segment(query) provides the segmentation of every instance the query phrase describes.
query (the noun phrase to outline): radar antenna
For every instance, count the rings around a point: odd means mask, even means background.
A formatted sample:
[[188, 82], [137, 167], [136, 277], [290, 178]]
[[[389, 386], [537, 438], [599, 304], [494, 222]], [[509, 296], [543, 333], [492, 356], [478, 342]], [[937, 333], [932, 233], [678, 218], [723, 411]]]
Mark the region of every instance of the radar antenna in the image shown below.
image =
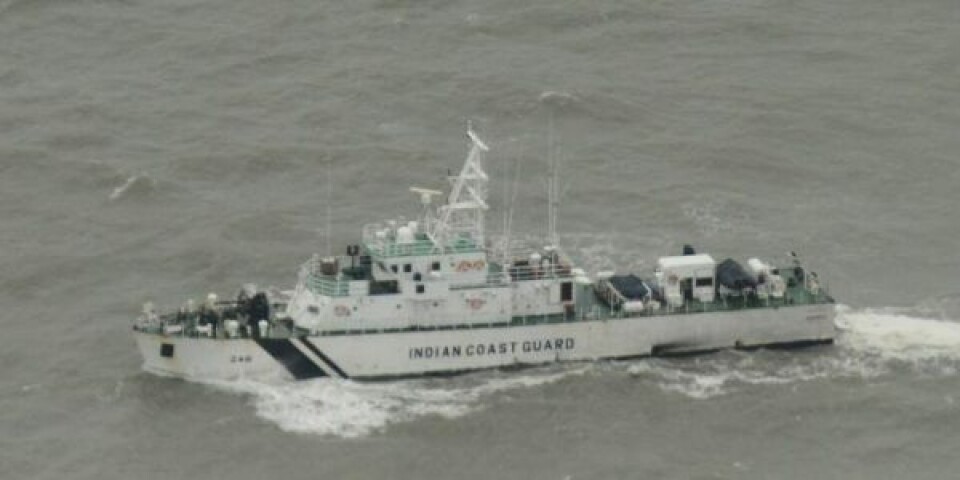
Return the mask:
[[434, 220], [431, 210], [432, 198], [444, 194], [440, 191], [418, 187], [410, 187], [411, 192], [419, 195], [422, 207], [421, 220], [425, 232], [432, 232], [432, 223]]

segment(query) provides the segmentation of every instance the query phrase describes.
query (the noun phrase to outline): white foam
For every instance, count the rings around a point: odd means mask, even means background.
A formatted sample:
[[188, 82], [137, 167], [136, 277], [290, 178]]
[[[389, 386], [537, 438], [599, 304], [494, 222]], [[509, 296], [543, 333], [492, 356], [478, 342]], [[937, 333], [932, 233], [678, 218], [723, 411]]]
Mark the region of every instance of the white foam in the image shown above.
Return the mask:
[[730, 393], [745, 385], [781, 385], [831, 376], [830, 372], [835, 371], [831, 365], [820, 362], [813, 362], [809, 365], [791, 364], [784, 366], [762, 366], [754, 364], [752, 354], [748, 353], [744, 358], [734, 360], [711, 357], [694, 365], [683, 365], [669, 360], [651, 359], [629, 366], [628, 372], [633, 375], [652, 378], [661, 389], [697, 399], [704, 399]]
[[128, 178], [125, 183], [120, 186], [115, 188], [109, 197], [109, 200], [115, 200], [119, 198], [139, 180], [141, 176], [135, 175]]
[[665, 391], [679, 393], [692, 398], [702, 399], [716, 396], [725, 393], [724, 385], [727, 380], [723, 375], [696, 373], [686, 371], [657, 363], [657, 360], [644, 360], [639, 363], [630, 366], [628, 370], [631, 375], [655, 377], [659, 387]]
[[[840, 306], [836, 322], [842, 328], [835, 347], [811, 352], [730, 352], [687, 359], [646, 359], [626, 364], [628, 373], [652, 383], [665, 391], [697, 399], [706, 399], [756, 386], [787, 385], [802, 382], [851, 378], [870, 380], [904, 371], [908, 374], [939, 375], [956, 375], [960, 366], [960, 323], [909, 316], [890, 309], [851, 310]], [[446, 379], [369, 383], [323, 379], [303, 382], [242, 380], [212, 383], [219, 388], [250, 395], [258, 415], [287, 431], [344, 437], [358, 437], [381, 431], [390, 425], [429, 416], [456, 418], [483, 408], [494, 394], [541, 386], [592, 370], [594, 365], [567, 365], [516, 372], [489, 372]]]
[[878, 355], [892, 359], [911, 361], [945, 357], [960, 361], [960, 323], [947, 320], [938, 320], [914, 317], [891, 312], [889, 309], [879, 310], [870, 309], [853, 312], [841, 308], [836, 321], [837, 325], [843, 332], [839, 339], [838, 344], [854, 351]]
[[778, 385], [826, 379], [854, 378], [872, 379], [905, 370], [909, 374], [934, 375], [956, 375], [960, 366], [960, 323], [905, 315], [893, 309], [868, 309], [856, 311], [840, 306], [836, 321], [840, 330], [834, 349], [813, 355], [785, 353], [781, 356], [761, 358], [759, 353], [729, 354], [703, 357], [693, 361], [652, 359], [640, 361], [627, 367], [630, 374], [651, 380], [664, 390], [697, 399], [709, 398], [734, 392], [748, 385]]
[[329, 379], [320, 379], [302, 382], [241, 380], [208, 382], [221, 389], [250, 395], [259, 416], [276, 424], [284, 431], [335, 436], [348, 438], [364, 436], [381, 430], [389, 425], [427, 416], [450, 418], [460, 417], [482, 407], [482, 400], [495, 393], [537, 386], [554, 382], [584, 370], [569, 368], [558, 373], [531, 372], [499, 374], [495, 372], [452, 379], [403, 381], [380, 383], [366, 383]]
[[545, 91], [540, 94], [539, 99], [540, 103], [556, 102], [557, 105], [564, 106], [575, 103], [580, 101], [579, 97], [572, 93], [560, 91]]

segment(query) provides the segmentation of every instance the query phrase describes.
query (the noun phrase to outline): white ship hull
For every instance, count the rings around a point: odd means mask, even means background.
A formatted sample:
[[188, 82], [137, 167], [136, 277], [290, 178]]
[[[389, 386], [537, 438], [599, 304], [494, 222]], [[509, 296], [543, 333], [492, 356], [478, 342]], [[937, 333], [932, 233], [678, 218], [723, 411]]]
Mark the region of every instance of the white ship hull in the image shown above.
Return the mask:
[[[777, 267], [755, 258], [748, 260], [749, 271], [731, 258], [718, 263], [711, 256], [684, 245], [683, 255], [660, 257], [652, 278], [598, 271], [592, 279], [561, 251], [555, 231], [556, 178], [552, 178], [549, 244], [528, 246], [510, 242], [508, 225], [502, 242], [491, 242], [485, 232], [489, 175], [482, 168], [488, 147], [468, 130], [471, 147], [459, 175], [449, 177], [449, 191], [410, 188], [421, 198], [421, 215], [409, 222], [404, 216], [363, 226], [360, 243], [348, 246], [346, 256], [314, 256], [299, 269], [295, 288], [285, 292], [261, 291], [246, 285], [235, 301], [221, 301], [212, 292], [200, 308], [190, 299], [177, 311], [158, 314], [148, 301], [134, 328], [147, 370], [161, 374], [206, 379], [282, 375], [300, 379], [322, 377], [373, 379], [447, 373], [498, 367], [703, 351], [725, 348], [832, 342], [834, 334], [834, 300], [819, 283], [818, 275], [805, 269], [794, 252], [788, 265]], [[446, 195], [446, 201], [434, 207], [432, 197]]]
[[830, 304], [809, 304], [778, 308], [636, 317], [519, 326], [307, 337], [284, 339], [229, 339], [195, 338], [136, 332], [137, 342], [145, 360], [144, 369], [150, 372], [186, 378], [225, 379], [244, 377], [285, 376], [299, 379], [326, 376], [337, 378], [373, 379], [438, 374], [517, 365], [530, 365], [561, 361], [578, 361], [704, 351], [727, 348], [830, 343], [834, 337], [834, 306]]

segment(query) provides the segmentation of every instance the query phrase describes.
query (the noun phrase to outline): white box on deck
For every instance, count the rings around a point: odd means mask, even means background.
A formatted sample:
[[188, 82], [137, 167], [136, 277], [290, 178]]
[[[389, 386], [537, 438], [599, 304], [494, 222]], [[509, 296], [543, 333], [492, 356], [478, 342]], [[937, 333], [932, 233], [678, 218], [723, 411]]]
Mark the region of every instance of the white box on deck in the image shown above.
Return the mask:
[[658, 261], [658, 267], [661, 277], [661, 285], [667, 301], [674, 306], [681, 306], [684, 302], [683, 293], [680, 285], [686, 280], [691, 280], [692, 296], [703, 302], [712, 302], [715, 298], [715, 292], [714, 279], [716, 271], [716, 262], [709, 254], [698, 254], [669, 257], [661, 257]]
[[658, 265], [661, 270], [666, 275], [668, 270], [682, 278], [692, 278], [697, 276], [698, 272], [709, 272], [709, 275], [699, 275], [702, 276], [713, 276], [716, 268], [716, 262], [709, 254], [698, 254], [696, 255], [690, 255], [667, 257], [661, 257], [658, 261]]

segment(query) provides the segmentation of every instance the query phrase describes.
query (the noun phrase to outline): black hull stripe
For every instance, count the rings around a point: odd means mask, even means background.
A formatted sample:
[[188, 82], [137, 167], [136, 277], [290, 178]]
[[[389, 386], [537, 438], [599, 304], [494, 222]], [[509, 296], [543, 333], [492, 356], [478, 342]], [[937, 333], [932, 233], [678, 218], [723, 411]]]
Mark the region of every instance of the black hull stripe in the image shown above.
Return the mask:
[[255, 338], [256, 343], [286, 368], [295, 379], [300, 380], [327, 376], [327, 374], [312, 361], [302, 352], [295, 347], [289, 339]]
[[301, 337], [300, 339], [302, 343], [331, 369], [338, 375], [343, 378], [350, 378], [341, 368], [322, 352], [311, 342], [305, 337]]

